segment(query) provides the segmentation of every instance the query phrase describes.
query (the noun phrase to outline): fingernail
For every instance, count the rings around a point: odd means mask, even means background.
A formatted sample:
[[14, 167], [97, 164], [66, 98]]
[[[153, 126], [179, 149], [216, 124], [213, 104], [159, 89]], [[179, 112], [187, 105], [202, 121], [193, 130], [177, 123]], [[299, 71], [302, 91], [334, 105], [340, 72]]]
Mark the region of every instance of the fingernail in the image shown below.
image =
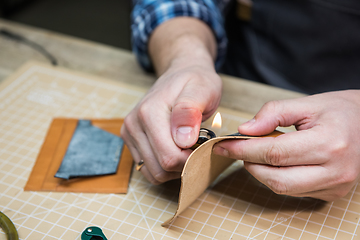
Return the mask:
[[213, 149], [214, 154], [223, 156], [228, 157], [229, 157], [229, 153], [227, 149], [226, 151], [226, 149], [219, 146], [215, 146]]
[[191, 145], [193, 142], [192, 136], [193, 134], [193, 128], [188, 126], [184, 126], [177, 128], [175, 140], [178, 146], [186, 148], [191, 147]]

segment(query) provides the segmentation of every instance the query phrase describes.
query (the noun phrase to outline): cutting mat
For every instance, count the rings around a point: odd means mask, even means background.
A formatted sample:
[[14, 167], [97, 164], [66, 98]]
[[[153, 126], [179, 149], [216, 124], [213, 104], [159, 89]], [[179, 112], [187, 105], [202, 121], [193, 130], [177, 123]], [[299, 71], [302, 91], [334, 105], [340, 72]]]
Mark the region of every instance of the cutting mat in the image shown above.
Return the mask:
[[[164, 228], [159, 225], [171, 217], [176, 210], [179, 185], [177, 180], [158, 186], [150, 185], [137, 170], [133, 172], [128, 194], [86, 194], [42, 192], [24, 192], [23, 188], [28, 178], [52, 118], [57, 117], [86, 118], [103, 118], [124, 117], [144, 95], [145, 90], [124, 84], [118, 81], [112, 81], [35, 63], [29, 63], [0, 85], [0, 209], [12, 219], [18, 229], [21, 239], [80, 239], [80, 234], [87, 226], [94, 225], [101, 227], [108, 239], [281, 239], [360, 239], [359, 221], [360, 213], [360, 190], [358, 185], [345, 198], [329, 203], [303, 198], [295, 198], [276, 195], [253, 178], [243, 169], [240, 161], [234, 165], [210, 188], [205, 192], [168, 228]], [[223, 124], [222, 133], [235, 132], [238, 125], [252, 116], [222, 108]], [[5, 235], [0, 230], [0, 239], [5, 239]]]

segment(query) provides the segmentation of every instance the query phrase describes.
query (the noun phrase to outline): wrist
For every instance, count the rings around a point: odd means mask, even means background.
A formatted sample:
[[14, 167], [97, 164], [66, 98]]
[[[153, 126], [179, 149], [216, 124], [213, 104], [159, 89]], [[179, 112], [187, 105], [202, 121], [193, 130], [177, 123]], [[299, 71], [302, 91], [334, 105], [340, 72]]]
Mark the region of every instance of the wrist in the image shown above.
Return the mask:
[[[195, 39], [191, 36], [184, 36], [184, 39], [179, 39], [173, 46], [173, 54], [169, 56], [167, 62], [167, 66], [164, 70], [170, 69], [175, 70], [194, 67], [199, 67], [206, 70], [215, 72], [214, 59], [213, 57], [206, 47], [204, 47], [202, 43]], [[185, 45], [188, 47], [181, 47]]]
[[160, 75], [170, 68], [182, 68], [195, 65], [204, 67], [215, 70], [214, 67], [214, 60], [216, 56], [216, 42], [213, 33], [207, 25], [198, 19], [186, 17], [177, 17], [166, 22], [159, 26], [153, 33], [149, 41], [149, 53], [156, 71], [158, 75]]

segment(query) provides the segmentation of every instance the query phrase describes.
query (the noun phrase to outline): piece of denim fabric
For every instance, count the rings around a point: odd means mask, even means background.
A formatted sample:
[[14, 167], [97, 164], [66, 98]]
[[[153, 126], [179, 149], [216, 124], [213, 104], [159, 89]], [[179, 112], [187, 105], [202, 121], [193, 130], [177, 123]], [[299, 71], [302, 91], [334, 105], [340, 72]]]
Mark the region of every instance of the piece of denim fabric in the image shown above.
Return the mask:
[[120, 156], [123, 148], [124, 142], [120, 137], [103, 130], [97, 127], [91, 125], [91, 121], [87, 120], [79, 120], [77, 127], [71, 140], [61, 165], [56, 174], [55, 177], [66, 179], [81, 177], [86, 177], [104, 175], [115, 174], [120, 160]]

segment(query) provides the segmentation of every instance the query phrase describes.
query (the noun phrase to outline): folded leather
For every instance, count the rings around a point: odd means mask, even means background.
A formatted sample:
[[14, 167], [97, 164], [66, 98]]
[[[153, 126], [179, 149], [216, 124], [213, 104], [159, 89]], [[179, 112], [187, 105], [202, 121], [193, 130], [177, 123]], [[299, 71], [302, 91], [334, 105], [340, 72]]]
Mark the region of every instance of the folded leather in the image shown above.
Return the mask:
[[[181, 187], [179, 197], [177, 210], [172, 218], [163, 223], [162, 226], [166, 226], [175, 220], [175, 218], [191, 205], [206, 189], [216, 178], [236, 160], [229, 158], [213, 154], [212, 151], [214, 144], [223, 140], [233, 140], [231, 139], [245, 140], [253, 138], [259, 138], [255, 136], [233, 135], [231, 136], [224, 136], [211, 139], [201, 145], [191, 153], [186, 162], [181, 175]], [[282, 132], [276, 131], [268, 135], [259, 137], [276, 137], [282, 134]]]
[[[27, 191], [48, 191], [71, 192], [104, 193], [126, 193], [127, 191], [133, 162], [129, 149], [124, 145], [121, 155], [116, 174], [112, 175], [101, 176], [82, 178], [78, 178], [67, 180], [54, 177], [59, 168], [66, 153], [69, 145], [78, 123], [78, 119], [55, 118], [51, 124], [46, 137], [24, 190]], [[95, 119], [90, 121], [92, 125], [115, 135], [120, 136], [120, 130], [123, 123], [123, 119]]]

